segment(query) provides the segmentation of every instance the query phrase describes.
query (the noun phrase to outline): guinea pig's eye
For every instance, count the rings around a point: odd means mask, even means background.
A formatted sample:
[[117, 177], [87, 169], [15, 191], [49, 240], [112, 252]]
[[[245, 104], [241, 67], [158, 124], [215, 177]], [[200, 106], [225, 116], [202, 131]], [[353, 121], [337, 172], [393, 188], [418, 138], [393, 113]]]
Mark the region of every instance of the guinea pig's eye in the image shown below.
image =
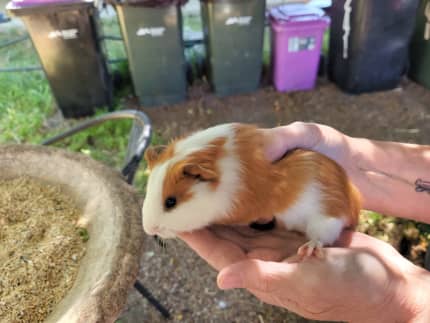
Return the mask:
[[172, 196], [168, 197], [165, 201], [165, 205], [166, 209], [170, 209], [174, 207], [175, 206], [177, 202], [176, 197]]

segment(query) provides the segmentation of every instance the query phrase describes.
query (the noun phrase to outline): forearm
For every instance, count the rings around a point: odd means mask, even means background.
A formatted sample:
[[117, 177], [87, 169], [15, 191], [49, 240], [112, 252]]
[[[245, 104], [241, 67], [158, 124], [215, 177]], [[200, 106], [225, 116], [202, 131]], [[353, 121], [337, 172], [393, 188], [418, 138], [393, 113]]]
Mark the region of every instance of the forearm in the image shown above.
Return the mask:
[[364, 208], [389, 215], [414, 219], [423, 222], [430, 223], [430, 194], [426, 192], [417, 192], [415, 183], [419, 179], [430, 182], [430, 146], [426, 146], [389, 142], [374, 141], [360, 138], [350, 138], [350, 144], [354, 169], [352, 176], [364, 197]]

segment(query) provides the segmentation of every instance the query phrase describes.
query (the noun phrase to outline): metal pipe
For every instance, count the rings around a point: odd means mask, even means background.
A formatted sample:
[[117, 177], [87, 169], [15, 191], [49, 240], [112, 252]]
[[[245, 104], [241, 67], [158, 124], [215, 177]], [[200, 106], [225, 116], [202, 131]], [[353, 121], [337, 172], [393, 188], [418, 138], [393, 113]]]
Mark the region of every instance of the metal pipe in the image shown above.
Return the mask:
[[152, 134], [152, 129], [150, 121], [146, 114], [137, 110], [123, 110], [105, 114], [101, 116], [85, 121], [60, 134], [46, 140], [42, 142], [42, 145], [49, 145], [59, 141], [86, 129], [100, 124], [110, 120], [125, 119], [133, 119], [138, 122], [138, 124], [134, 123], [129, 141], [127, 152], [126, 163], [122, 170], [123, 175], [127, 177], [127, 183], [132, 184], [137, 167], [141, 160], [146, 149], [150, 145]]
[[129, 60], [126, 58], [117, 58], [115, 59], [108, 60], [109, 65], [110, 64], [114, 64], [118, 63]]
[[150, 303], [157, 308], [159, 312], [163, 315], [164, 318], [169, 319], [171, 316], [168, 310], [161, 305], [152, 295], [141, 283], [137, 280], [134, 285], [135, 288], [146, 298], [147, 298]]
[[42, 67], [34, 66], [30, 67], [16, 67], [4, 68], [0, 68], [0, 73], [3, 72], [25, 72], [38, 71], [42, 70]]
[[25, 35], [20, 37], [0, 44], [0, 49], [6, 47], [10, 46], [23, 41], [28, 39], [29, 37], [29, 35], [27, 34]]
[[203, 39], [196, 39], [192, 40], [184, 40], [184, 46], [185, 48], [189, 48], [199, 44], [203, 44]]
[[[39, 71], [43, 70], [43, 68], [39, 66], [31, 66], [29, 67], [14, 67], [4, 68], [0, 68], [0, 73], [17, 72], [26, 72]], [[127, 61], [127, 58], [116, 58], [118, 59], [114, 59], [108, 60], [109, 65], [110, 64], [116, 64], [125, 61]]]
[[[42, 145], [48, 145], [59, 141], [74, 134], [91, 127], [105, 122], [110, 120], [123, 119], [133, 119], [139, 121], [144, 130], [142, 135], [145, 139], [149, 139], [152, 133], [149, 118], [143, 112], [136, 110], [123, 110], [105, 114], [101, 116], [85, 121], [61, 134], [55, 136], [42, 142]], [[149, 142], [143, 142], [139, 148], [139, 153], [145, 150], [149, 144]]]
[[119, 41], [123, 41], [123, 38], [120, 36], [109, 35], [105, 35], [99, 38], [101, 39], [98, 40], [108, 40]]
[[[187, 47], [191, 47], [197, 44], [201, 44], [203, 43], [203, 39], [191, 39], [189, 40], [184, 40], [184, 46]], [[102, 37], [101, 36], [100, 40], [108, 40], [119, 41], [123, 41], [123, 38], [120, 36], [106, 35]]]

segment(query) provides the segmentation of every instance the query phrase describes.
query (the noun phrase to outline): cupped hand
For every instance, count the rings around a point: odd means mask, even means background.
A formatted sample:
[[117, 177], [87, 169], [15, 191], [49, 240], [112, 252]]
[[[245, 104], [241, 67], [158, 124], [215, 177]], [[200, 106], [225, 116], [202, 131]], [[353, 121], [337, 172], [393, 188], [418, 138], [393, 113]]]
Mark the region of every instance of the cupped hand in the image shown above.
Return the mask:
[[238, 228], [217, 226], [195, 232], [179, 235], [183, 240], [213, 267], [219, 271], [217, 282], [221, 289], [244, 288], [266, 303], [283, 307], [310, 319], [356, 322], [412, 322], [410, 318], [419, 316], [427, 300], [427, 276], [423, 271], [406, 260], [390, 245], [361, 233], [345, 231], [334, 247], [326, 248], [324, 261], [315, 258], [299, 262], [295, 254], [297, 249], [305, 240], [302, 235], [280, 229], [267, 232], [261, 232], [246, 228]]
[[256, 259], [277, 261], [284, 259], [296, 252], [299, 247], [307, 241], [303, 235], [277, 227], [273, 230], [269, 231], [259, 231], [243, 226], [230, 226], [214, 225], [207, 229], [203, 229], [192, 233], [182, 233], [178, 236], [187, 243], [193, 250], [210, 264], [215, 269], [220, 270], [226, 266], [239, 261], [249, 259]]

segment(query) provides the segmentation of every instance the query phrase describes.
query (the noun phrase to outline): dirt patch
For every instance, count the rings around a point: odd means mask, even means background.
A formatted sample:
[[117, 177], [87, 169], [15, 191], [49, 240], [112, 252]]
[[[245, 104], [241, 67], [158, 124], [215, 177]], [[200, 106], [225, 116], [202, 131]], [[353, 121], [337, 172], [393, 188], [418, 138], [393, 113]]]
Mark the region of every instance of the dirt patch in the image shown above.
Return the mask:
[[80, 261], [85, 252], [85, 241], [88, 237], [85, 231], [79, 229], [75, 226], [79, 216], [79, 211], [69, 197], [63, 193], [59, 187], [40, 182], [27, 177], [0, 181], [0, 294], [0, 322], [4, 323], [21, 322], [42, 322], [73, 285], [78, 269]]
[[430, 136], [430, 91], [418, 85], [407, 80], [403, 81], [400, 87], [394, 90], [358, 95], [350, 95], [339, 90], [333, 83], [321, 78], [314, 90], [289, 93], [279, 93], [269, 86], [262, 87], [253, 93], [223, 97], [218, 97], [212, 93], [206, 83], [196, 84], [189, 92], [189, 100], [181, 104], [153, 108], [137, 107], [135, 101], [130, 101], [128, 106], [140, 109], [149, 115], [155, 130], [165, 138], [170, 138], [194, 130], [226, 122], [243, 122], [256, 123], [261, 126], [270, 127], [289, 123], [298, 120], [302, 121], [323, 123], [336, 128], [352, 136], [365, 137], [370, 139], [391, 140], [421, 143], [428, 143]]

